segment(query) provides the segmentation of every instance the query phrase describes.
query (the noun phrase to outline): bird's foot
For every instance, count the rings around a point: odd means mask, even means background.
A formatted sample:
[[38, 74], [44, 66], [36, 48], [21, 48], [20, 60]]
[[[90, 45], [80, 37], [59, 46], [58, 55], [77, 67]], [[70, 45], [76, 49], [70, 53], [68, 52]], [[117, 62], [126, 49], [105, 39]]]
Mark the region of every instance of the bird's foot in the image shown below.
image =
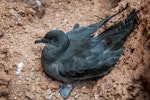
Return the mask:
[[64, 99], [67, 99], [75, 86], [80, 82], [78, 81], [76, 81], [76, 82], [72, 84], [64, 83], [62, 85], [60, 89], [60, 93]]

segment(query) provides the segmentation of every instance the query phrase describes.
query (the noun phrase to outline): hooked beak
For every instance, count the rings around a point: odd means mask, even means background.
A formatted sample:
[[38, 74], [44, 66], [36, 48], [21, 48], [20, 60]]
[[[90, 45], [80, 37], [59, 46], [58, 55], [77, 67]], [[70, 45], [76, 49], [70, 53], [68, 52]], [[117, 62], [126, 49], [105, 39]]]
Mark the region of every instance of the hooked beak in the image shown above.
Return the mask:
[[35, 44], [40, 43], [44, 43], [44, 39], [42, 38], [38, 40], [35, 40]]

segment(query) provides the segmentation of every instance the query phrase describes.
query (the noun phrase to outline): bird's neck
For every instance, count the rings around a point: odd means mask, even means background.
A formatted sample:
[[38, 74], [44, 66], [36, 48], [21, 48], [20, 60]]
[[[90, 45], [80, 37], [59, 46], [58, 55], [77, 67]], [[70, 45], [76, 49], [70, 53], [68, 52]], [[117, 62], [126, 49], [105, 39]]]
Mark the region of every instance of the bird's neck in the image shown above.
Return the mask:
[[67, 36], [65, 37], [58, 37], [56, 42], [52, 43], [53, 44], [49, 43], [51, 44], [46, 44], [43, 50], [42, 56], [42, 60], [44, 61], [41, 61], [49, 64], [54, 62], [60, 58], [68, 48], [70, 43], [70, 42]]

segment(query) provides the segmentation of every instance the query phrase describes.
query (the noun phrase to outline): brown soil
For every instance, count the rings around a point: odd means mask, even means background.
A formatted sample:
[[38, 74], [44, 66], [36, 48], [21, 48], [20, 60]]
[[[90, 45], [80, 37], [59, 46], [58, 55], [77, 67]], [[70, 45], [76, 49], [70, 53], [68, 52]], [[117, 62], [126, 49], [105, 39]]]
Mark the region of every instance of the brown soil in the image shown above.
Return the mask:
[[[150, 90], [150, 11], [149, 7], [150, 3], [149, 0], [82, 0], [40, 0], [42, 1], [34, 0], [0, 0], [0, 100], [63, 100], [59, 93], [59, 88], [61, 83], [46, 76], [44, 73], [40, 63], [40, 59], [41, 51], [44, 45], [35, 45], [34, 42], [37, 39], [44, 36], [47, 32], [54, 29], [58, 29], [63, 30], [66, 32], [72, 29], [73, 25], [77, 22], [82, 26], [91, 24], [117, 12], [117, 11], [125, 6], [128, 1], [130, 7], [125, 11], [111, 20], [110, 22], [101, 29], [101, 31], [108, 27], [110, 24], [114, 24], [116, 21], [123, 20], [131, 10], [135, 8], [137, 12], [138, 22], [137, 26], [128, 38], [125, 44], [124, 55], [120, 59], [112, 71], [107, 75], [97, 80], [93, 80], [83, 81], [77, 85], [71, 94], [68, 100], [127, 100], [131, 99], [138, 100], [150, 100], [149, 92]], [[17, 72], [17, 68], [19, 63], [23, 63], [21, 72]]]

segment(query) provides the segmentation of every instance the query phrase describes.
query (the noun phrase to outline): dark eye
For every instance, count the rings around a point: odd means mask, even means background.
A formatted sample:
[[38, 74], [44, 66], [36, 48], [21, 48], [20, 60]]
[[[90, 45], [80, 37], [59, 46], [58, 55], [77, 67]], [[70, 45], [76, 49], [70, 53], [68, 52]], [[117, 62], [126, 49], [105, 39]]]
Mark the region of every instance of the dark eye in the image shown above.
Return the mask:
[[52, 37], [51, 39], [52, 41], [56, 41], [58, 40], [54, 37]]
[[55, 38], [51, 38], [50, 41], [52, 43], [56, 42], [58, 40]]
[[44, 43], [48, 43], [49, 42], [48, 39], [43, 39]]

